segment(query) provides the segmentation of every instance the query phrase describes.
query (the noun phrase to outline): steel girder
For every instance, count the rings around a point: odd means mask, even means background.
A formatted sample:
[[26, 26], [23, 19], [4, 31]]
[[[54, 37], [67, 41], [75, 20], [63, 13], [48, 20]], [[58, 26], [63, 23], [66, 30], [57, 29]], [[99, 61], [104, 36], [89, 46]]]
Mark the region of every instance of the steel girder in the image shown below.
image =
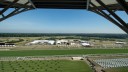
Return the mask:
[[[128, 25], [120, 16], [115, 13], [115, 11], [125, 11], [128, 15], [128, 2], [127, 2], [124, 0], [114, 0], [117, 1], [118, 4], [105, 4], [103, 0], [95, 0], [99, 5], [100, 6], [94, 5], [96, 4], [91, 1], [93, 0], [53, 0], [55, 1], [51, 0], [28, 0], [26, 3], [22, 4], [18, 3], [19, 0], [13, 0], [13, 2], [9, 2], [8, 0], [0, 0], [0, 7], [2, 10], [1, 9], [0, 14], [1, 16], [0, 21], [2, 21], [17, 14], [30, 10], [37, 8], [43, 8], [58, 9], [88, 9], [88, 10], [93, 12], [105, 18], [110, 21], [128, 34]], [[8, 14], [7, 15], [3, 14], [10, 8], [13, 8], [14, 10]]]
[[[99, 7], [94, 4], [95, 3], [90, 2], [91, 8], [90, 6], [90, 11], [91, 11], [105, 18], [114, 24], [117, 25], [117, 26], [128, 34], [128, 25], [120, 16], [115, 13], [116, 9], [114, 9], [110, 8], [107, 4], [106, 6], [105, 3], [104, 3], [100, 0], [96, 0], [97, 2], [98, 3], [102, 6]], [[118, 10], [126, 11], [124, 12], [128, 13], [127, 9], [128, 7], [125, 6], [127, 6], [127, 2], [126, 2], [122, 0], [117, 0], [117, 1], [121, 6], [120, 5], [119, 10], [117, 7], [117, 11]], [[125, 5], [122, 5], [123, 4]]]
[[[0, 8], [3, 10], [0, 10], [0, 14], [1, 18], [0, 16], [0, 22], [8, 18], [23, 12], [34, 9], [33, 6], [28, 5], [30, 2], [29, 1], [23, 4], [19, 4], [18, 1], [20, 0], [15, 0], [12, 2], [11, 2], [4, 0], [0, 0]], [[4, 13], [6, 13], [8, 9], [9, 10], [10, 8], [14, 11], [9, 11], [10, 12], [9, 13], [5, 15]]]
[[128, 14], [128, 5], [126, 1], [124, 0], [118, 0], [116, 1], [120, 4], [127, 14]]

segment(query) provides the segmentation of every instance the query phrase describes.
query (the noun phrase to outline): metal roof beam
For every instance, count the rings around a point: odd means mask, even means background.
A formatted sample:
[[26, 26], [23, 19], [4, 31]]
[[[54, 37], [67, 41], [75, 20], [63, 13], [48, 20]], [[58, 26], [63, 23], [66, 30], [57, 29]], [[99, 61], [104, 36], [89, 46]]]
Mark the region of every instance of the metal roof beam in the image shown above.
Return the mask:
[[2, 14], [12, 6], [20, 0], [14, 0], [12, 3], [7, 6], [1, 11], [0, 12], [0, 16]]
[[99, 4], [105, 8], [112, 16], [116, 19], [124, 26], [128, 29], [128, 25], [117, 15], [111, 10], [100, 0], [96, 0]]
[[90, 5], [91, 0], [87, 0], [86, 4], [87, 3], [86, 9], [88, 10]]
[[[23, 3], [24, 7], [25, 8], [20, 7], [16, 7], [14, 11], [10, 12], [8, 15], [4, 16], [2, 17], [4, 18], [0, 18], [0, 21], [2, 21], [12, 16], [20, 13], [28, 10], [33, 9], [29, 7], [29, 9], [26, 5], [30, 4], [28, 3], [30, 2], [26, 2], [24, 5]], [[21, 10], [20, 11], [20, 9], [21, 9]]]
[[127, 28], [123, 26], [111, 17], [103, 11], [101, 10], [103, 9], [98, 8], [95, 4], [91, 3], [90, 3], [94, 8], [95, 6], [96, 11], [95, 9], [94, 12], [102, 16], [111, 22], [116, 25], [128, 34], [128, 29]]
[[37, 8], [36, 7], [32, 1], [30, 0], [29, 1], [33, 7], [33, 8]]
[[88, 0], [30, 0], [34, 3], [35, 2], [84, 2]]
[[116, 0], [122, 7], [125, 11], [128, 15], [128, 5], [126, 1], [124, 0]]
[[71, 6], [67, 5], [63, 6], [65, 5], [60, 6], [62, 5], [38, 5], [35, 7], [42, 8], [55, 9], [86, 9], [86, 6], [81, 6], [83, 5], [79, 6], [77, 6], [71, 5], [73, 6], [69, 5]]
[[87, 7], [87, 0], [53, 0], [55, 1], [51, 0], [32, 0], [32, 1], [37, 8], [45, 8], [58, 9], [86, 9]]
[[[29, 8], [33, 6], [29, 5], [26, 5], [26, 6], [22, 4], [16, 3], [14, 5], [9, 8], [22, 7], [20, 8], [28, 7]], [[13, 2], [6, 1], [2, 1], [0, 5], [0, 8], [3, 8]]]

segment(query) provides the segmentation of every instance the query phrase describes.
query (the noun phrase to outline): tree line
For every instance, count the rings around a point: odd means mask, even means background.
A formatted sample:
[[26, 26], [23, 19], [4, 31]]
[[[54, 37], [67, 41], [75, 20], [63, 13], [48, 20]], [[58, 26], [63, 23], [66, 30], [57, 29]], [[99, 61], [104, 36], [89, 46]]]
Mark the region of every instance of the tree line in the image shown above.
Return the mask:
[[128, 34], [91, 34], [77, 33], [0, 33], [0, 37], [40, 37], [47, 36], [51, 37], [58, 36], [69, 36], [66, 38], [72, 38], [76, 36], [79, 37], [93, 37], [106, 38], [113, 38], [124, 39], [128, 38]]

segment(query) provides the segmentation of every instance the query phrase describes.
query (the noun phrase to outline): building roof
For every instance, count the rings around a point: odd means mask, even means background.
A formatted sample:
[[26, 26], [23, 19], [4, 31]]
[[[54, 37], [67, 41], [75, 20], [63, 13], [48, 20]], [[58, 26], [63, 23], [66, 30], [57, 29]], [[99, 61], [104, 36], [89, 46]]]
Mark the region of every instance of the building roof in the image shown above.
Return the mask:
[[[20, 0], [16, 3], [23, 4], [24, 4], [30, 0]], [[15, 0], [7, 0], [5, 1], [13, 2]], [[30, 2], [29, 5], [31, 5]]]
[[[30, 3], [26, 5], [31, 6], [33, 7], [33, 6], [37, 8], [50, 8], [65, 9], [86, 9], [88, 5], [88, 1], [92, 2], [94, 4], [99, 7], [101, 7], [101, 5], [95, 0], [20, 0], [16, 3], [19, 4], [19, 5], [16, 5], [16, 4], [11, 7], [15, 7], [20, 5], [23, 4], [25, 4], [27, 2], [28, 2]], [[115, 0], [100, 0], [107, 5], [109, 5], [107, 6], [114, 9], [118, 9], [121, 10], [121, 8], [117, 1]], [[12, 2], [15, 0], [6, 0], [6, 2]], [[2, 4], [1, 7], [6, 6], [1, 3]], [[128, 0], [125, 1], [128, 2]], [[102, 9], [104, 9], [103, 7]], [[91, 8], [91, 5], [90, 6]]]

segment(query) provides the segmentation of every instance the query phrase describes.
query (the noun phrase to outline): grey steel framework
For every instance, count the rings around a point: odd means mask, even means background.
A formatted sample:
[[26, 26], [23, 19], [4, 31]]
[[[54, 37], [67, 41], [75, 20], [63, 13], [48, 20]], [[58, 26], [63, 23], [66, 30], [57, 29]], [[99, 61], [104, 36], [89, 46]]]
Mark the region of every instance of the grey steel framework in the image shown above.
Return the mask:
[[[83, 9], [83, 10], [85, 9], [89, 11], [93, 12], [105, 18], [110, 21], [114, 24], [116, 25], [128, 34], [128, 25], [119, 15], [114, 12], [118, 11], [122, 11], [126, 12], [127, 15], [128, 13], [128, 0], [0, 0], [0, 21], [2, 21], [17, 14], [27, 11], [32, 10], [38, 8], [55, 9]], [[11, 13], [6, 14], [7, 10], [10, 9], [11, 7], [13, 11], [9, 12]]]

